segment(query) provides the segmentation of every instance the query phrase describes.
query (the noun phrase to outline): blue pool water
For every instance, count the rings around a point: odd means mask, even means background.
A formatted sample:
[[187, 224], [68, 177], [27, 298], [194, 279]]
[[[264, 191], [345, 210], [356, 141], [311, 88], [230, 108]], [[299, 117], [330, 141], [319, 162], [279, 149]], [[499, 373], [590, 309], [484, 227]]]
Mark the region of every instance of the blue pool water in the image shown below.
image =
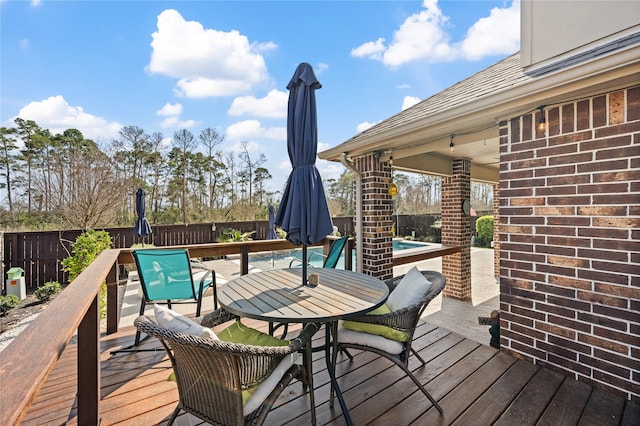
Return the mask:
[[[272, 252], [258, 253], [249, 256], [249, 264], [250, 268], [257, 268], [263, 270], [267, 270], [285, 268], [289, 267], [293, 259], [297, 259], [293, 266], [299, 266], [302, 257], [301, 248], [287, 252], [280, 251], [271, 253]], [[392, 249], [394, 252], [418, 248], [427, 246], [430, 244], [418, 242], [402, 240], [392, 240]], [[311, 265], [315, 267], [322, 267], [324, 259], [322, 256], [323, 251], [323, 247], [309, 247], [307, 253]], [[344, 251], [337, 265], [337, 269], [344, 269]], [[356, 254], [354, 249], [353, 254], [353, 264], [355, 264], [355, 258]]]

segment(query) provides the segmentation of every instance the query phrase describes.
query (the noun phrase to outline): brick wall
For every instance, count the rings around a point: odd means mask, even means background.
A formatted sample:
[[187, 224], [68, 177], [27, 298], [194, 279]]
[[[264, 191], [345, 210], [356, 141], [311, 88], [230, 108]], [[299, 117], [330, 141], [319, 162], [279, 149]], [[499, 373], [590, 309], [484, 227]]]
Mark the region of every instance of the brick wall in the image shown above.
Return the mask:
[[501, 123], [501, 151], [499, 227], [501, 304], [501, 344], [503, 348], [537, 364], [542, 364], [599, 387], [605, 387], [637, 400], [640, 394], [640, 86], [546, 108], [546, 132], [538, 130], [539, 111]]
[[393, 274], [392, 233], [391, 235], [392, 220], [391, 216], [393, 206], [391, 197], [388, 193], [388, 187], [391, 180], [391, 170], [388, 162], [382, 162], [372, 153], [355, 160], [354, 166], [362, 173], [363, 197], [362, 207], [363, 229], [363, 272], [383, 280], [391, 278]]
[[462, 200], [470, 198], [470, 161], [466, 159], [457, 159], [452, 161], [452, 175], [443, 177], [442, 184], [442, 245], [462, 246], [461, 252], [455, 254], [442, 257], [442, 273], [448, 278], [443, 294], [460, 300], [471, 299], [471, 281], [470, 244], [472, 235], [471, 226], [471, 218], [462, 212]]
[[500, 184], [493, 184], [493, 205], [494, 227], [493, 239], [494, 257], [494, 277], [499, 277], [500, 273], [500, 240], [499, 236], [500, 232]]

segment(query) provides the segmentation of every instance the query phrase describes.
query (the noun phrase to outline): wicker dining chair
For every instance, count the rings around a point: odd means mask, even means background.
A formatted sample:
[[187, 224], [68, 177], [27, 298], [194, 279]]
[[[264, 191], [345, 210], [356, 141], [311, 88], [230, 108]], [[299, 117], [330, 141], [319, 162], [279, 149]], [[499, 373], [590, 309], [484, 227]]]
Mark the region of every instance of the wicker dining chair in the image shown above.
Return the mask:
[[[350, 329], [346, 329], [344, 321], [339, 321], [333, 328], [334, 333], [333, 340], [332, 363], [335, 369], [338, 352], [344, 352], [352, 362], [352, 357], [346, 349], [350, 348], [372, 352], [391, 360], [403, 370], [438, 410], [442, 414], [442, 408], [412, 373], [408, 368], [409, 357], [411, 353], [421, 362], [422, 366], [426, 364], [424, 360], [412, 347], [413, 336], [421, 316], [429, 303], [441, 293], [446, 283], [444, 275], [435, 271], [419, 271], [415, 270], [431, 283], [429, 289], [420, 297], [412, 300], [408, 305], [389, 312], [380, 314], [372, 313], [348, 318]], [[389, 289], [390, 295], [387, 301], [392, 297], [394, 291], [405, 276], [401, 275], [385, 281]], [[330, 391], [330, 404], [333, 405], [334, 391], [333, 384]], [[394, 336], [394, 340], [383, 336], [385, 334]], [[380, 332], [381, 328], [375, 327], [385, 327], [386, 331]], [[368, 331], [353, 331], [355, 329]]]
[[[263, 423], [278, 397], [288, 384], [295, 378], [306, 384], [310, 383], [306, 371], [302, 365], [295, 363], [285, 372], [275, 387], [255, 410], [249, 413], [244, 413], [243, 392], [253, 388], [269, 378], [284, 358], [300, 351], [308, 345], [313, 335], [318, 329], [318, 325], [310, 324], [287, 346], [257, 346], [233, 343], [195, 336], [161, 327], [151, 317], [141, 316], [134, 321], [135, 326], [140, 330], [159, 339], [170, 358], [178, 388], [179, 402], [168, 423], [172, 424], [181, 410], [193, 415], [211, 424], [234, 425], [259, 425]], [[203, 318], [203, 326], [210, 327], [236, 319], [233, 315], [223, 310], [219, 309]], [[308, 385], [312, 423], [315, 424], [315, 403], [312, 385]], [[305, 356], [311, 356], [311, 351], [305, 351]]]

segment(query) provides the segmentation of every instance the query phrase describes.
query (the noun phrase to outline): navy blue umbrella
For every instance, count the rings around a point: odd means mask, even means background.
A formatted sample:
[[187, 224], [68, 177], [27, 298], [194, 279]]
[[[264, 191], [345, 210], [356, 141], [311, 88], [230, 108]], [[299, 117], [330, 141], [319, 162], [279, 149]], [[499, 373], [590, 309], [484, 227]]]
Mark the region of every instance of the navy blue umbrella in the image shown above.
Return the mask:
[[268, 218], [268, 225], [269, 229], [267, 234], [266, 237], [267, 240], [277, 239], [278, 237], [276, 232], [275, 221], [275, 209], [271, 204], [268, 209], [269, 213]]
[[146, 193], [142, 188], [138, 188], [136, 195], [136, 209], [137, 217], [133, 232], [135, 236], [136, 234], [142, 238], [142, 244], [144, 247], [144, 240], [146, 236], [152, 233], [151, 228], [146, 218], [146, 214], [145, 197]]
[[287, 146], [289, 156], [293, 169], [288, 179], [276, 217], [274, 222], [287, 232], [287, 239], [295, 245], [303, 245], [303, 284], [306, 284], [307, 244], [316, 244], [333, 231], [333, 226], [326, 200], [321, 178], [315, 164], [317, 153], [317, 118], [315, 90], [322, 87], [308, 63], [300, 63], [287, 87], [289, 91], [287, 127]]
[[[279, 238], [276, 232], [275, 219], [275, 209], [271, 204], [268, 209], [269, 213], [268, 218], [268, 225], [269, 229], [265, 239], [269, 240], [273, 240]], [[273, 250], [272, 253], [272, 267], [276, 266], [275, 265], [275, 258]]]

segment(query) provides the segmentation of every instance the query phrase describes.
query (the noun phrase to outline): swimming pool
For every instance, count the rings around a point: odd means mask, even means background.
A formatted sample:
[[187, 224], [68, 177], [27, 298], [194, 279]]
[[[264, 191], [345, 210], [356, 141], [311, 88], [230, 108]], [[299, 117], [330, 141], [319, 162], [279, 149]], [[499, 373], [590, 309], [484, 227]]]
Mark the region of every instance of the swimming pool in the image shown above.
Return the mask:
[[[298, 260], [293, 266], [299, 266], [302, 255], [302, 248], [289, 251], [267, 252], [252, 254], [249, 255], [249, 268], [252, 270], [270, 270], [275, 269], [288, 268], [294, 259]], [[432, 244], [427, 243], [397, 239], [392, 240], [392, 249], [394, 252], [426, 247]], [[323, 247], [309, 247], [307, 253], [310, 263], [314, 267], [321, 267], [325, 259], [321, 256], [323, 252]], [[339, 269], [344, 269], [344, 251], [336, 267]], [[353, 254], [353, 264], [355, 264], [355, 259], [356, 253], [354, 249]]]

